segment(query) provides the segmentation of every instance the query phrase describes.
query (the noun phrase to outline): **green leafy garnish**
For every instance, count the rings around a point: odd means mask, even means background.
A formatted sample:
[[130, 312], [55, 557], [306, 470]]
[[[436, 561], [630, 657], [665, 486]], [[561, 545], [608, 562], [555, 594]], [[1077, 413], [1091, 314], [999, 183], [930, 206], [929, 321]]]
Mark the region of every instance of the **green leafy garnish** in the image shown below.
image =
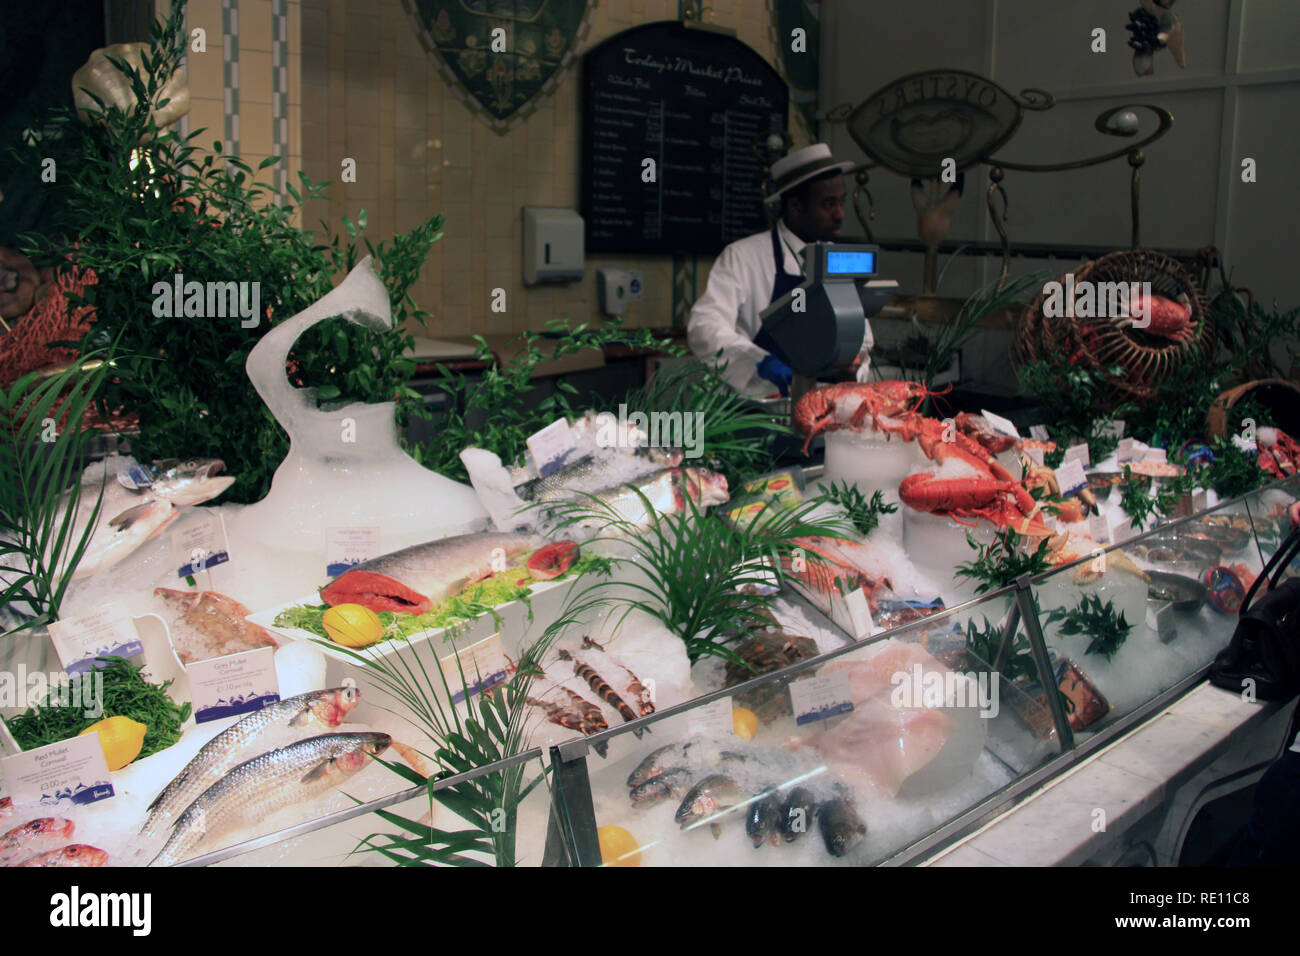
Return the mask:
[[1068, 635], [1084, 634], [1091, 638], [1085, 654], [1102, 654], [1109, 662], [1124, 643], [1132, 628], [1122, 612], [1116, 612], [1112, 601], [1103, 603], [1098, 595], [1084, 596], [1075, 609], [1056, 608], [1048, 614], [1045, 623], [1049, 625], [1060, 622], [1059, 632]]
[[[126, 717], [147, 726], [143, 747], [137, 760], [168, 748], [181, 738], [180, 728], [190, 715], [191, 703], [178, 705], [165, 693], [172, 681], [159, 685], [148, 682], [142, 676], [143, 669], [118, 656], [106, 656], [96, 660], [109, 662], [101, 671], [103, 686], [98, 706], [82, 700], [71, 706], [54, 704], [55, 692], [51, 691], [39, 705], [6, 722], [16, 742], [25, 750], [70, 739], [101, 720], [118, 716]], [[87, 676], [81, 683], [83, 695], [93, 684]], [[86, 711], [99, 711], [103, 712], [88, 718]]]
[[898, 509], [897, 505], [886, 503], [880, 490], [875, 491], [869, 501], [856, 486], [845, 481], [841, 484], [833, 483], [826, 487], [816, 500], [839, 506], [845, 510], [850, 521], [858, 533], [865, 537], [878, 527], [881, 514], [894, 514]]
[[957, 576], [970, 578], [980, 582], [976, 589], [976, 594], [982, 594], [1011, 584], [1024, 573], [1034, 576], [1050, 569], [1051, 565], [1048, 559], [1049, 539], [1044, 538], [1033, 551], [1023, 550], [1018, 547], [1019, 536], [1012, 529], [1003, 529], [988, 546], [980, 546], [970, 533], [966, 533], [967, 544], [977, 552], [975, 560], [959, 565], [956, 571]]

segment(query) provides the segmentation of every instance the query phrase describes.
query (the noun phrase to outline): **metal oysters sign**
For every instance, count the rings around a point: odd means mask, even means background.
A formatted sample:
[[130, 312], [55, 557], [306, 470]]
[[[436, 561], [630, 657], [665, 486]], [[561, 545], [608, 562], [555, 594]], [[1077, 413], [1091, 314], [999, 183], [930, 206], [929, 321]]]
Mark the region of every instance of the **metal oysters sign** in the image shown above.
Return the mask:
[[976, 74], [957, 70], [933, 70], [902, 77], [868, 97], [850, 116], [846, 125], [855, 142], [871, 159], [900, 174], [923, 178], [938, 177], [944, 159], [954, 159], [957, 171], [976, 164], [1008, 140], [1022, 121], [1023, 104], [1001, 87]]

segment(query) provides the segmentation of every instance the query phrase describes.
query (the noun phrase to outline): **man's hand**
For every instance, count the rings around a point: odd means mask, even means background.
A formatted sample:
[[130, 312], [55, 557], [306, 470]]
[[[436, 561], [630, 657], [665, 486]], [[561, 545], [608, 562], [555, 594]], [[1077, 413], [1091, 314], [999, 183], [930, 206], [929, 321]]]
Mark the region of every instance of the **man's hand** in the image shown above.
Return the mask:
[[792, 381], [792, 371], [787, 365], [779, 360], [776, 356], [769, 354], [756, 366], [758, 375], [762, 378], [777, 385], [782, 397], [788, 397], [790, 385]]

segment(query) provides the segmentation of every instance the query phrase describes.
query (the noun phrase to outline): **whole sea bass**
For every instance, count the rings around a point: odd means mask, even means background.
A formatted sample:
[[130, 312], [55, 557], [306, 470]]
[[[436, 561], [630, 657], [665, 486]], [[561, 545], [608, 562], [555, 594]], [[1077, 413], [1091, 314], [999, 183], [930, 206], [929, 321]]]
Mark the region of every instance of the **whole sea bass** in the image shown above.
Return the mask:
[[321, 597], [329, 605], [356, 603], [375, 611], [387, 611], [423, 614], [438, 602], [459, 592], [468, 585], [491, 576], [499, 567], [499, 563], [533, 551], [526, 565], [534, 578], [549, 579], [564, 573], [578, 556], [577, 545], [571, 541], [546, 542], [541, 536], [516, 533], [480, 533], [451, 537], [410, 547], [354, 566], [321, 590]]
[[636, 449], [633, 454], [616, 458], [608, 456], [599, 459], [592, 455], [587, 455], [543, 478], [534, 478], [515, 485], [515, 491], [521, 499], [528, 502], [554, 500], [575, 496], [582, 492], [593, 492], [616, 485], [621, 474], [625, 480], [635, 481], [638, 476], [680, 465], [684, 453], [679, 449]]
[[298, 695], [278, 702], [246, 716], [209, 741], [154, 800], [149, 807], [149, 817], [140, 831], [147, 836], [157, 835], [200, 795], [240, 762], [257, 738], [276, 728], [291, 728], [309, 733], [318, 733], [338, 727], [359, 702], [361, 691], [354, 687], [341, 687]]
[[369, 758], [383, 753], [391, 743], [390, 735], [379, 733], [324, 734], [263, 754], [237, 766], [193, 801], [180, 817], [168, 841], [150, 865], [171, 865], [188, 858], [205, 838], [217, 839], [235, 829], [255, 824], [277, 811], [312, 799], [326, 793], [363, 768]]
[[688, 498], [701, 510], [709, 506], [725, 503], [729, 500], [728, 484], [724, 475], [699, 467], [668, 468], [628, 483], [594, 493], [603, 506], [591, 504], [586, 507], [592, 514], [575, 522], [581, 527], [601, 527], [611, 519], [623, 521], [639, 527], [646, 526], [653, 521], [655, 514], [670, 515], [685, 513]]

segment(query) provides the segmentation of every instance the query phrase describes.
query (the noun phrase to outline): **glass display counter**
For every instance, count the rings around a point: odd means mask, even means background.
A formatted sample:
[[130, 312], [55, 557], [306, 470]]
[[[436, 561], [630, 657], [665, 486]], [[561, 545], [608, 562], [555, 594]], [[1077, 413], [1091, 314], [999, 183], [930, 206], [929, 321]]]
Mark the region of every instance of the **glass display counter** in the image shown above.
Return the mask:
[[[1237, 601], [1286, 534], [1286, 508], [1300, 497], [1300, 480], [1290, 479], [1178, 520], [929, 617], [827, 651], [812, 658], [588, 736], [577, 736], [430, 785], [436, 791], [525, 764], [541, 779], [504, 825], [513, 827], [513, 860], [520, 865], [898, 865], [920, 861], [951, 844], [1146, 719], [1199, 682], [1235, 627]], [[189, 861], [230, 865], [497, 862], [491, 853], [463, 852], [459, 860], [439, 859], [429, 825], [471, 841], [472, 831], [421, 785]]]

